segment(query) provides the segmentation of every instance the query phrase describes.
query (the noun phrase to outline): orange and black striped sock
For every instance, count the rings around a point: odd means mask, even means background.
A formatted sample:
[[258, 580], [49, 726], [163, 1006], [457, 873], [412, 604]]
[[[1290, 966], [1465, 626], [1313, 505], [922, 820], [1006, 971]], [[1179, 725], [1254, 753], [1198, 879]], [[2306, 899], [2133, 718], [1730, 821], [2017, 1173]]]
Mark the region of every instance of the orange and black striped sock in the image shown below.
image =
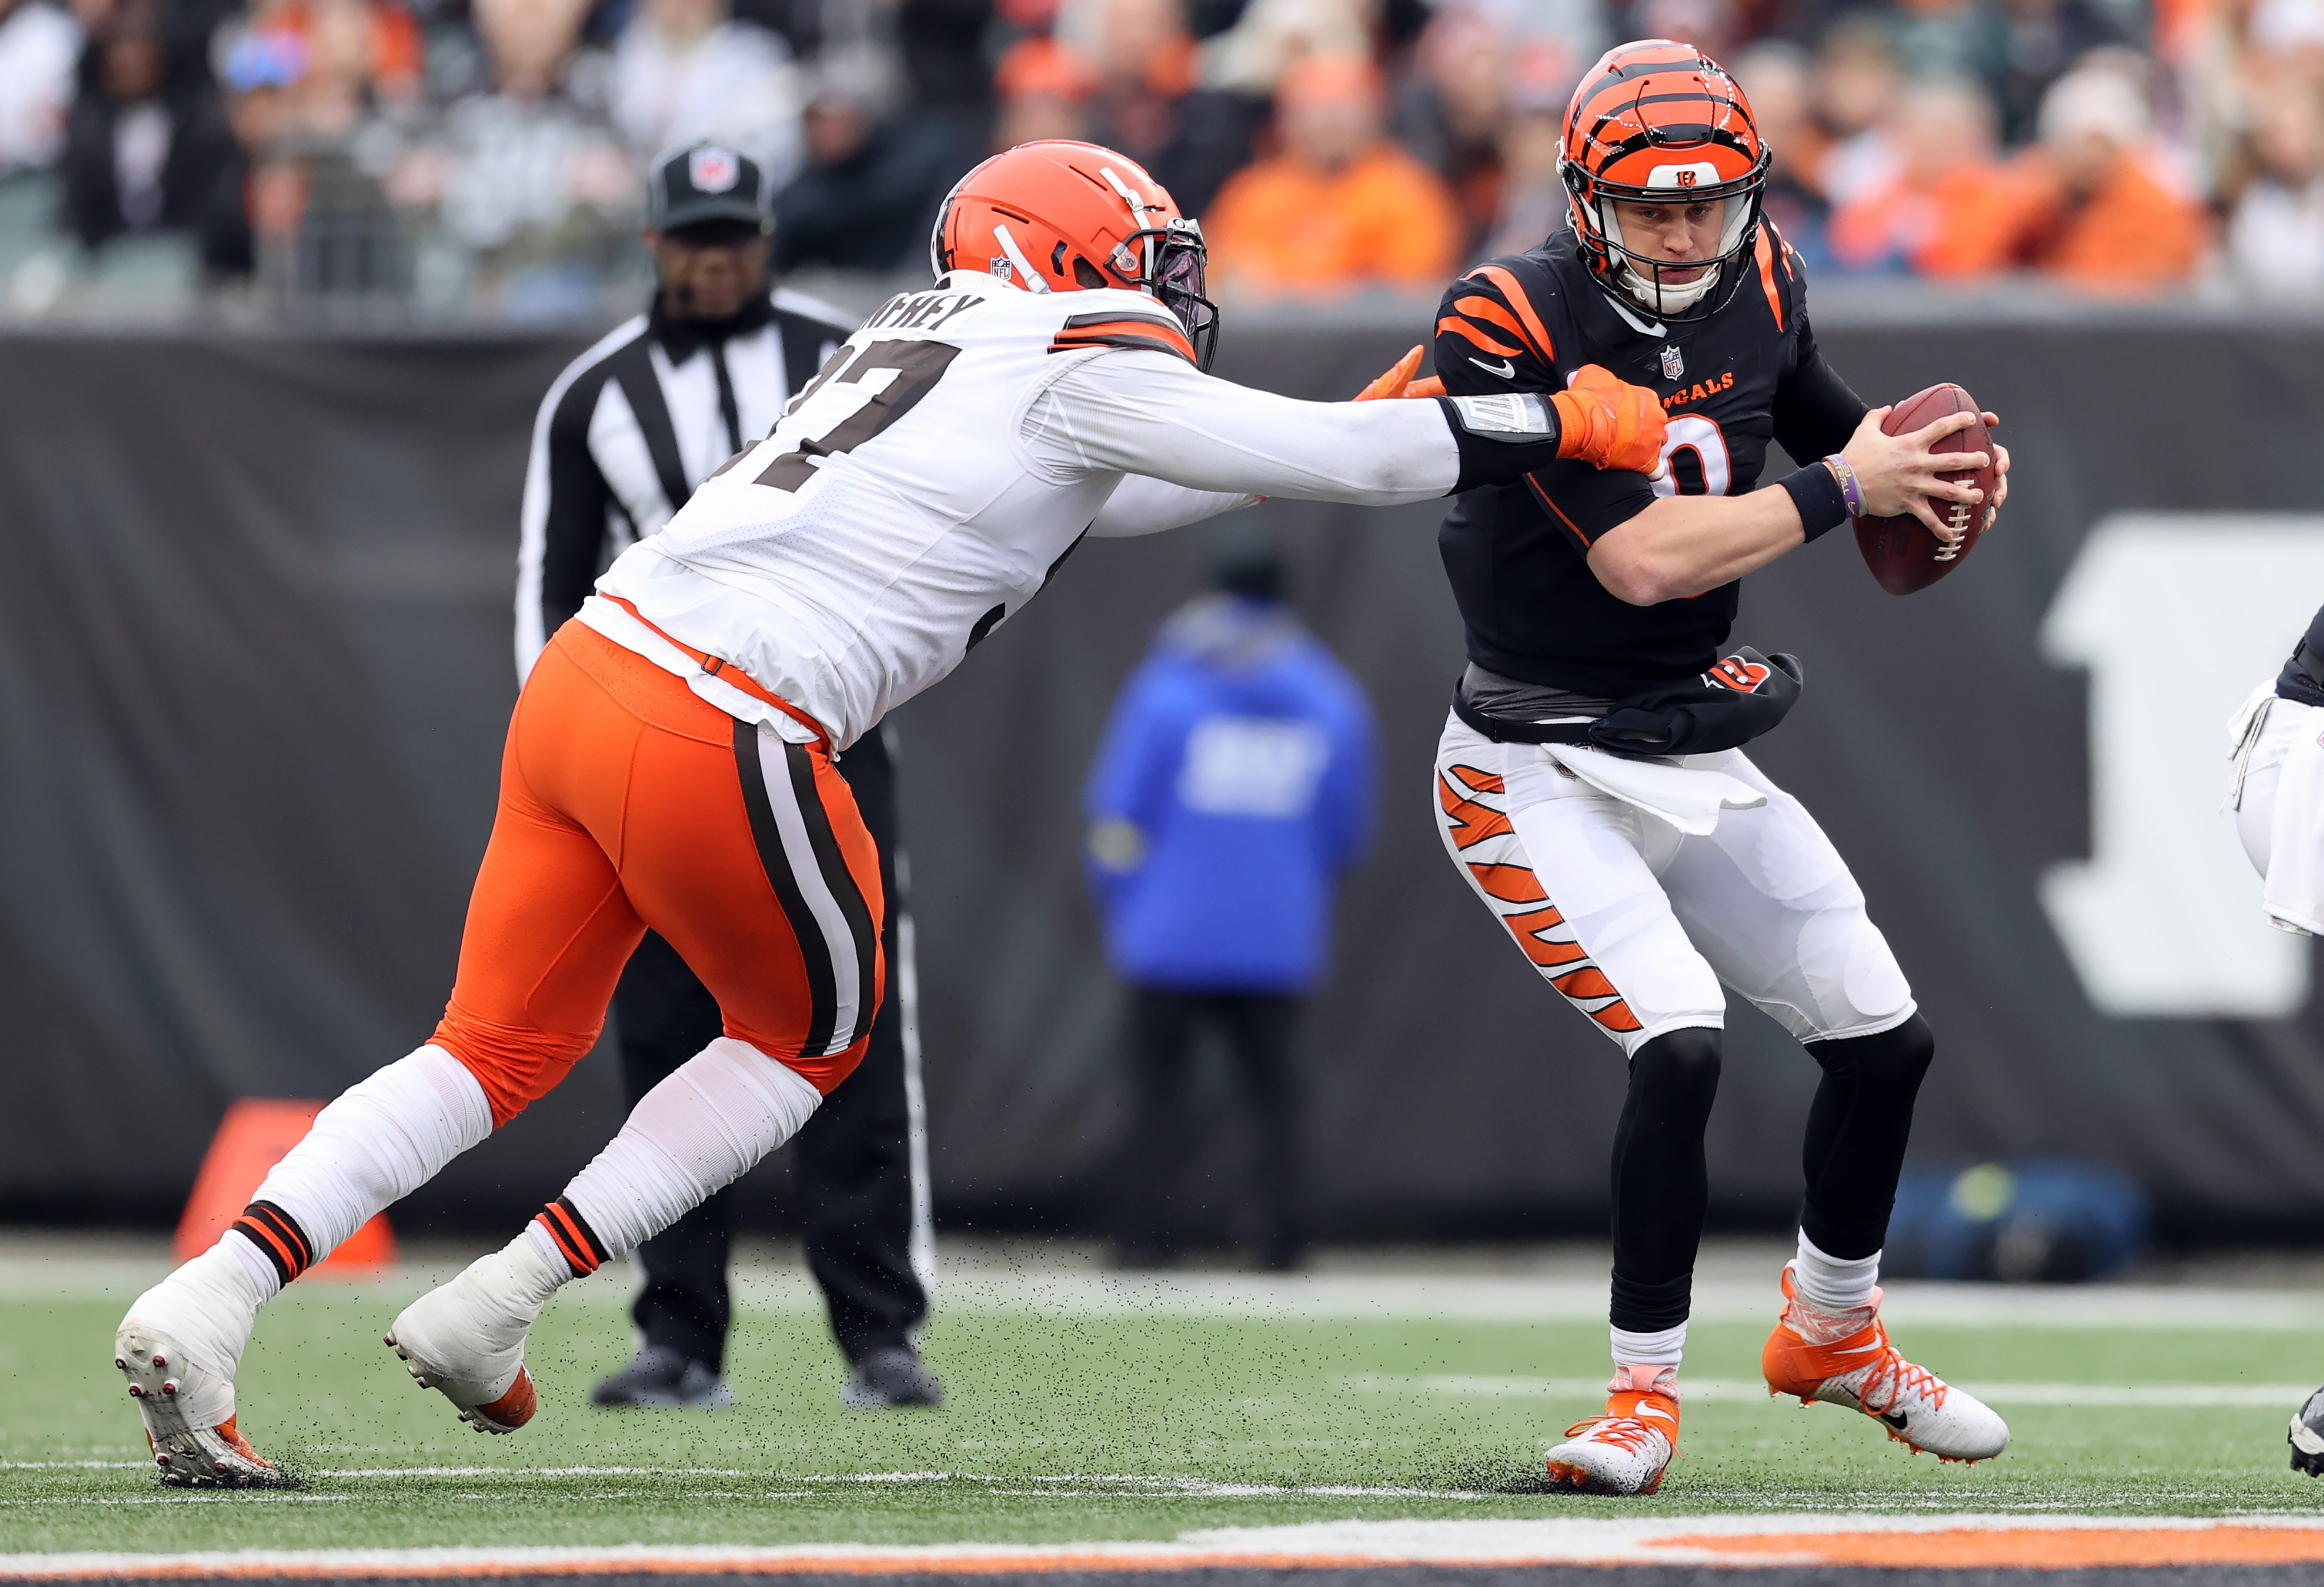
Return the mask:
[[534, 1221], [543, 1226], [577, 1278], [594, 1273], [609, 1256], [606, 1249], [568, 1199], [560, 1198], [547, 1204]]
[[285, 1286], [313, 1265], [315, 1254], [309, 1238], [287, 1212], [274, 1203], [257, 1201], [250, 1204], [231, 1226], [232, 1232], [241, 1233], [264, 1254]]

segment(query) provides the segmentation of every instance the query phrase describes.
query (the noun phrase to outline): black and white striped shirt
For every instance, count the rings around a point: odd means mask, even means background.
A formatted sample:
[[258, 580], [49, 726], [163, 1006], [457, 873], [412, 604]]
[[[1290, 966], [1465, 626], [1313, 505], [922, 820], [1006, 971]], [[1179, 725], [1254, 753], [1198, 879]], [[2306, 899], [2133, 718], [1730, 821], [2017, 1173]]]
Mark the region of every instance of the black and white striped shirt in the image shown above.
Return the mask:
[[710, 339], [694, 324], [667, 318], [659, 307], [618, 327], [569, 365], [549, 388], [536, 420], [524, 492], [515, 618], [516, 662], [521, 679], [556, 629], [577, 611], [613, 555], [661, 527], [719, 465], [772, 429], [786, 403], [854, 328], [856, 322], [813, 299], [778, 290]]

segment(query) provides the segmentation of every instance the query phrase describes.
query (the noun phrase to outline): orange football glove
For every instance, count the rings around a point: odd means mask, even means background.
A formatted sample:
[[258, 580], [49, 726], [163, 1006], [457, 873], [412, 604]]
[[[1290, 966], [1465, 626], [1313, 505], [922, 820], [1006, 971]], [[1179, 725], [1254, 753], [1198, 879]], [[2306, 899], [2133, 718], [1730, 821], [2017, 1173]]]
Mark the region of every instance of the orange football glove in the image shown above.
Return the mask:
[[1352, 401], [1360, 401], [1390, 399], [1427, 398], [1445, 395], [1442, 381], [1434, 376], [1412, 379], [1423, 356], [1424, 348], [1416, 344], [1396, 364], [1371, 382]]
[[1658, 398], [1649, 390], [1627, 383], [1599, 365], [1583, 365], [1574, 375], [1568, 389], [1550, 397], [1561, 418], [1560, 457], [1585, 460], [1601, 469], [1617, 469], [1651, 475], [1659, 473], [1665, 438], [1665, 419]]

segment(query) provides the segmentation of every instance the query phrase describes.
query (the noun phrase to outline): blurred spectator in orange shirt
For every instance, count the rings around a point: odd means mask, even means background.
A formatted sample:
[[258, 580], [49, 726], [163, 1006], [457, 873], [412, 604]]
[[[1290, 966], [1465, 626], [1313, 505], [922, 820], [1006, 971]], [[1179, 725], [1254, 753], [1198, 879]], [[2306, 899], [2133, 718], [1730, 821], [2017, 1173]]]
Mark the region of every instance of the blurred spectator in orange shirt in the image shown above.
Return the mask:
[[2179, 283], [2193, 273], [2207, 241], [2204, 213], [2195, 203], [2172, 190], [2150, 166], [2151, 115], [2143, 93], [2126, 75], [2110, 68], [2084, 67], [2058, 80], [2044, 98], [2040, 117], [2040, 142], [2019, 157], [2014, 172], [2024, 184], [2024, 205], [2011, 248], [2018, 262], [2090, 289], [2135, 291]]
[[1050, 37], [1035, 35], [1019, 41], [1004, 51], [995, 69], [994, 87], [999, 102], [991, 145], [996, 153], [1027, 142], [1056, 139], [1085, 141], [1089, 138], [1088, 102], [1095, 88], [1095, 72], [1079, 52]]
[[1372, 284], [1432, 290], [1458, 265], [1462, 235], [1461, 216], [1441, 179], [1384, 136], [1381, 78], [1368, 60], [1342, 56], [1308, 56], [1285, 72], [1277, 94], [1277, 129], [1284, 152], [1248, 167], [1228, 180], [1205, 223], [1213, 272], [1228, 289], [1253, 294], [1351, 290]]
[[1895, 142], [1904, 163], [1895, 174], [1842, 207], [1832, 218], [1829, 239], [1831, 254], [1840, 268], [1858, 272], [1909, 272], [1935, 278], [1987, 274], [2005, 268], [2024, 202], [2021, 189], [1996, 161], [1994, 106], [1978, 86], [1961, 78], [1917, 83], [1907, 91], [1895, 118]]

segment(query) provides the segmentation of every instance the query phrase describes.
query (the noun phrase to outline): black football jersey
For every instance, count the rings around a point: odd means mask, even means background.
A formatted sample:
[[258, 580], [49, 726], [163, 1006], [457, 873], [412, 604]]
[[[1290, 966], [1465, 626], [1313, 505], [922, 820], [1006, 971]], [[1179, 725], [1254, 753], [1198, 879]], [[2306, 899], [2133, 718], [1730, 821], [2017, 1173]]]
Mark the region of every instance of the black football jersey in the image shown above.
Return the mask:
[[1757, 485], [1771, 438], [1794, 459], [1813, 459], [1841, 448], [1868, 409], [1821, 361], [1808, 322], [1800, 261], [1763, 221], [1755, 250], [1729, 267], [1745, 272], [1720, 309], [1705, 318], [1663, 328], [1641, 309], [1626, 318], [1595, 285], [1569, 229], [1526, 254], [1493, 260], [1455, 281], [1443, 299], [1434, 343], [1434, 368], [1452, 395], [1563, 389], [1580, 366], [1594, 364], [1661, 395], [1668, 418], [1665, 480], [1562, 460], [1512, 484], [1464, 493], [1439, 531], [1441, 552], [1464, 621], [1469, 660], [1506, 678], [1615, 699], [1703, 672], [1716, 661], [1738, 609], [1739, 580], [1691, 598], [1640, 608], [1619, 600], [1599, 582], [1585, 560], [1594, 541], [1643, 510], [1662, 493], [1744, 494]]

